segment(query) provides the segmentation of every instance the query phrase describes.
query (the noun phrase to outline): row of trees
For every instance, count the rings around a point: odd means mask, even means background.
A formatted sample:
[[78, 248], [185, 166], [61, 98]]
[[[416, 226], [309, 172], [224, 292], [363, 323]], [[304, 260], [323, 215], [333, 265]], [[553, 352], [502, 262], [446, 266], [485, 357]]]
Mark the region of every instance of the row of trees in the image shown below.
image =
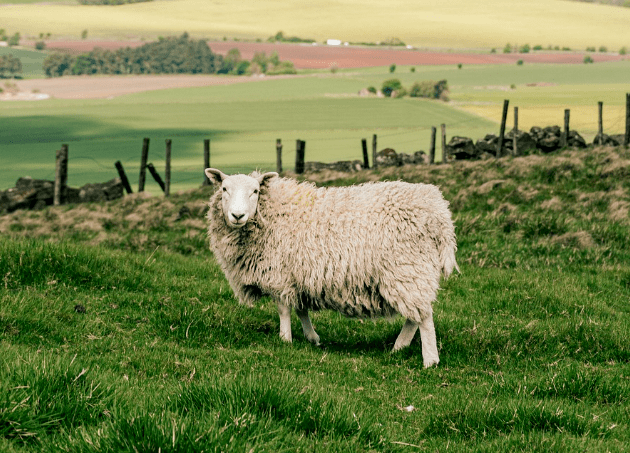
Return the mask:
[[[391, 97], [400, 98], [406, 96], [428, 98], [433, 99], [448, 100], [448, 85], [446, 80], [434, 81], [430, 80], [417, 82], [408, 90], [404, 87], [399, 79], [389, 79], [383, 82], [381, 89], [382, 94], [387, 97]], [[369, 92], [376, 94], [377, 92], [376, 88], [372, 86], [368, 88]]]
[[205, 40], [193, 40], [185, 33], [179, 37], [160, 38], [157, 42], [149, 43], [134, 49], [128, 47], [113, 51], [97, 48], [88, 53], [75, 56], [58, 52], [51, 54], [44, 60], [43, 67], [45, 74], [49, 77], [58, 77], [66, 75], [115, 74], [207, 74], [219, 73], [240, 75], [264, 73], [268, 74], [295, 73], [292, 63], [279, 61], [277, 53], [268, 57], [263, 53], [257, 53], [251, 62], [242, 59], [238, 49], [231, 50], [225, 58], [212, 52]]

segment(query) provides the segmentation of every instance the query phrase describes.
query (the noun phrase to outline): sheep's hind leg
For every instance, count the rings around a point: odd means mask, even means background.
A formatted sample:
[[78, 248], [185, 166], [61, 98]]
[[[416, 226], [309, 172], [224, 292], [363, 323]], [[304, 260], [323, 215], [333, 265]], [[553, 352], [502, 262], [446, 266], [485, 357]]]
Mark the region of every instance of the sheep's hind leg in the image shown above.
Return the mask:
[[292, 342], [291, 321], [291, 307], [281, 303], [278, 303], [278, 311], [280, 319], [280, 337], [283, 341], [291, 343]]
[[430, 367], [439, 363], [439, 356], [437, 348], [437, 344], [435, 330], [432, 313], [430, 313], [419, 326], [422, 345], [423, 362], [425, 368]]
[[409, 319], [407, 319], [396, 341], [394, 346], [393, 351], [397, 351], [409, 346], [410, 345], [419, 326], [417, 323]]
[[307, 340], [319, 347], [320, 344], [320, 339], [319, 335], [315, 332], [308, 314], [308, 310], [300, 310], [296, 309], [296, 312], [302, 324], [303, 332]]

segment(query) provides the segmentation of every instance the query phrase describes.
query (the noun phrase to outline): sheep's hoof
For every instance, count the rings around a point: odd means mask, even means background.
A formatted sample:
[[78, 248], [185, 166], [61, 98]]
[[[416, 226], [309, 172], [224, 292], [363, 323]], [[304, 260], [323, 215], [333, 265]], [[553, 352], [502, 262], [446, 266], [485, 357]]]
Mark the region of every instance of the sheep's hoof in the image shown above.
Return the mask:
[[437, 366], [439, 362], [439, 359], [431, 359], [424, 361], [423, 365], [425, 369], [426, 368], [429, 368], [435, 366]]
[[309, 342], [316, 346], [320, 346], [320, 338], [316, 333], [315, 335], [306, 337]]
[[282, 341], [288, 343], [292, 343], [292, 338], [291, 334], [286, 335], [280, 334], [280, 337]]

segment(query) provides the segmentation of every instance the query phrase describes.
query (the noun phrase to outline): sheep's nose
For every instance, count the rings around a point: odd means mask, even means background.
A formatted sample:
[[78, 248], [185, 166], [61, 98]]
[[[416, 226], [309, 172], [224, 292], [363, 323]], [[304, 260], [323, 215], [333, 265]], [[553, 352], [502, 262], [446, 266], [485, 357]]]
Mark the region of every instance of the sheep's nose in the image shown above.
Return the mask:
[[246, 214], [238, 214], [232, 213], [232, 215], [237, 222], [241, 220], [245, 215]]

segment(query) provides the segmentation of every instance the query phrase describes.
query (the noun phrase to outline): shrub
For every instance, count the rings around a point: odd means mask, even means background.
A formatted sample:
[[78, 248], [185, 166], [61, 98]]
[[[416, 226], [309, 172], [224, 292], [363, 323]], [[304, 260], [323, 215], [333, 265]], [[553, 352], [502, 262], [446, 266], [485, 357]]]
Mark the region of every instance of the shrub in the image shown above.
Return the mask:
[[458, 69], [462, 69], [463, 66], [462, 63], [460, 63], [457, 65]]
[[389, 72], [392, 73], [394, 73], [396, 69], [396, 64], [391, 64], [389, 68]]
[[43, 63], [43, 69], [47, 77], [59, 77], [64, 75], [71, 74], [71, 69], [75, 60], [68, 54], [59, 52], [55, 52], [46, 57]]
[[621, 48], [618, 53], [620, 54], [618, 55], [626, 55], [627, 53], [627, 49], [625, 46]]
[[0, 41], [7, 41], [8, 39], [5, 29], [0, 29]]
[[594, 63], [594, 61], [590, 55], [586, 55], [584, 58], [583, 62], [586, 64], [590, 63]]
[[392, 92], [391, 96], [395, 98], [401, 98], [407, 95], [408, 94], [406, 89], [403, 87], [401, 87], [401, 88]]
[[7, 42], [9, 47], [10, 46], [12, 47], [14, 46], [18, 46], [20, 41], [20, 34], [16, 32], [14, 35], [9, 38]]
[[593, 47], [586, 47], [586, 51], [589, 52], [595, 52], [596, 50], [595, 46], [591, 46]]
[[495, 54], [496, 52], [496, 48], [492, 48], [490, 52], [491, 54]]
[[0, 77], [11, 77], [16, 75], [22, 72], [22, 65], [21, 60], [17, 57], [11, 54], [6, 54], [4, 55], [0, 55]]
[[278, 64], [273, 66], [267, 70], [267, 74], [270, 75], [293, 74], [298, 74], [292, 62], [290, 61], [283, 61]]
[[517, 65], [522, 66], [524, 62], [523, 61], [522, 59], [521, 59], [517, 61]]
[[525, 44], [519, 48], [519, 53], [528, 53], [530, 52], [530, 48], [529, 44]]
[[416, 82], [411, 88], [409, 92], [409, 97], [422, 97], [426, 98], [447, 100], [448, 85], [446, 80], [441, 80], [439, 81], [428, 81]]
[[412, 66], [410, 69], [410, 72], [414, 73], [416, 70], [416, 68]]
[[241, 59], [241, 54], [239, 48], [234, 48], [230, 49], [223, 59], [220, 69], [216, 72], [223, 74], [234, 73]]
[[562, 47], [562, 51], [571, 51], [571, 48], [569, 47]]
[[373, 94], [377, 94], [377, 89], [373, 86], [371, 86], [367, 88], [367, 90], [368, 92]]
[[382, 85], [382, 89], [381, 90], [386, 97], [391, 97], [393, 91], [398, 91], [402, 88], [402, 84], [399, 79], [389, 79], [385, 81], [384, 81]]
[[330, 67], [330, 72], [334, 74], [338, 72], [339, 68], [337, 64], [338, 63], [332, 63]]
[[540, 45], [535, 45], [533, 48], [534, 51], [539, 51], [543, 50], [543, 46], [539, 44]]
[[35, 49], [38, 50], [45, 50], [46, 46], [46, 43], [43, 41], [39, 41], [35, 43]]
[[600, 46], [598, 50], [603, 53], [607, 52], [608, 50], [606, 46]]
[[508, 42], [505, 47], [503, 49], [503, 53], [511, 53], [512, 51], [512, 47]]
[[88, 35], [88, 31], [89, 30], [85, 29], [81, 32], [81, 39], [86, 39]]

